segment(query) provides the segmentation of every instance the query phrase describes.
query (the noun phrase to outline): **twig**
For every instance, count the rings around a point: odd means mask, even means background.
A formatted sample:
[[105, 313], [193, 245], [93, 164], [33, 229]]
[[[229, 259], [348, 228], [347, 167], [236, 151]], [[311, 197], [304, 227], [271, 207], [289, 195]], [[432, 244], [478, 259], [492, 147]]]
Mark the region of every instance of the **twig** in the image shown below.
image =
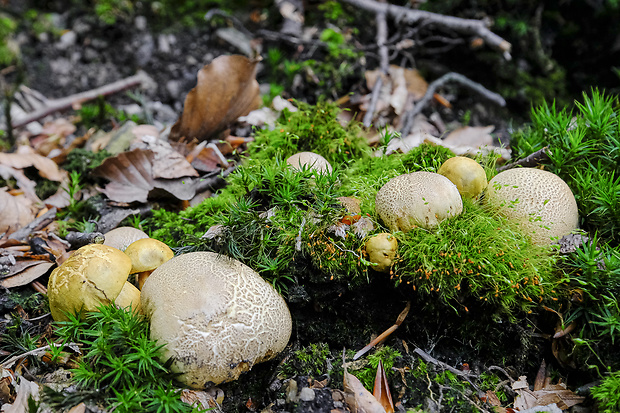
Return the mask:
[[483, 86], [458, 73], [450, 72], [430, 83], [425, 94], [419, 102], [406, 115], [405, 122], [401, 132], [401, 136], [407, 136], [412, 128], [415, 116], [421, 112], [430, 101], [438, 88], [451, 81], [454, 81], [463, 85], [477, 92], [488, 99], [502, 107], [506, 105], [504, 98], [500, 95], [487, 89]]
[[32, 232], [37, 230], [49, 224], [55, 219], [57, 211], [57, 207], [53, 207], [45, 213], [31, 222], [27, 225], [21, 228], [10, 235], [9, 234], [9, 239], [21, 241], [25, 240]]
[[15, 356], [4, 362], [0, 366], [7, 369], [11, 368], [18, 360], [22, 359], [27, 356], [43, 354], [53, 346], [56, 347], [62, 346], [66, 346], [70, 347], [78, 345], [75, 343], [70, 343], [66, 344], [60, 343], [52, 343], [52, 344], [41, 347]]
[[380, 71], [373, 89], [369, 106], [363, 120], [363, 126], [368, 127], [371, 125], [375, 110], [380, 94], [381, 89], [383, 85], [383, 76], [388, 75], [389, 63], [388, 49], [386, 45], [388, 31], [385, 11], [381, 11], [376, 13], [377, 35], [377, 44], [379, 49], [380, 63]]
[[484, 21], [480, 20], [464, 19], [452, 16], [446, 16], [426, 11], [409, 9], [404, 7], [395, 5], [382, 3], [372, 0], [343, 0], [346, 2], [355, 6], [377, 13], [382, 12], [386, 13], [395, 19], [403, 21], [410, 24], [422, 22], [448, 28], [460, 33], [479, 36], [484, 41], [491, 47], [504, 53], [506, 59], [510, 59], [511, 44], [488, 29]]
[[11, 127], [16, 128], [27, 125], [29, 123], [40, 119], [55, 112], [67, 110], [80, 103], [95, 99], [101, 96], [106, 96], [120, 92], [127, 89], [135, 87], [141, 84], [146, 80], [146, 76], [142, 73], [138, 74], [97, 88], [58, 99], [50, 99], [46, 101], [46, 105], [22, 118], [11, 122]]
[[280, 33], [287, 35], [291, 35], [297, 37], [301, 37], [303, 29], [304, 17], [304, 5], [302, 0], [276, 0], [275, 3], [284, 21]]
[[352, 357], [354, 361], [358, 359], [365, 354], [376, 345], [387, 338], [391, 334], [400, 326], [406, 317], [410, 309], [411, 302], [407, 302], [405, 309], [400, 313], [394, 325], [389, 328], [373, 340], [367, 345], [359, 351]]
[[504, 165], [498, 168], [499, 172], [506, 170], [511, 169], [518, 166], [527, 167], [531, 167], [536, 166], [544, 162], [549, 160], [549, 148], [550, 147], [546, 146], [541, 149], [535, 152], [524, 158], [509, 164]]

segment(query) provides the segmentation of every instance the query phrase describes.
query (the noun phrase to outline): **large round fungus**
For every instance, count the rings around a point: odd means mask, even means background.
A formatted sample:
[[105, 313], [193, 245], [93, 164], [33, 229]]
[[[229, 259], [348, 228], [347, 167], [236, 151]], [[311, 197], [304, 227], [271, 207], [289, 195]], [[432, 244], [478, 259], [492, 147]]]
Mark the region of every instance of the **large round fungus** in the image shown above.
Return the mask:
[[64, 321], [68, 320], [66, 313], [70, 313], [96, 311], [99, 306], [114, 302], [124, 286], [131, 268], [131, 259], [121, 251], [115, 248], [99, 244], [90, 244], [78, 249], [60, 266], [52, 271], [48, 284], [48, 295], [50, 308], [52, 316], [56, 321]]
[[456, 186], [447, 178], [436, 173], [422, 171], [396, 176], [389, 181], [377, 192], [375, 207], [376, 213], [391, 231], [401, 231], [406, 232], [417, 226], [429, 229], [435, 227], [443, 220], [461, 214], [463, 207], [461, 196]]
[[290, 337], [292, 326], [291, 315], [285, 302], [275, 289], [250, 268], [238, 261], [210, 252], [195, 252], [177, 256], [158, 267], [145, 282], [141, 296], [142, 310], [151, 321], [150, 337], [164, 344], [164, 357], [173, 359], [172, 370], [180, 373], [179, 380], [190, 387], [199, 389], [209, 385], [236, 380], [241, 373], [250, 369], [254, 364], [271, 359], [285, 348]]
[[313, 152], [299, 152], [289, 157], [286, 162], [292, 167], [296, 170], [301, 170], [304, 168], [315, 170], [320, 173], [331, 173], [332, 168], [328, 161], [322, 156]]
[[578, 227], [578, 208], [574, 197], [568, 185], [558, 176], [550, 172], [532, 168], [517, 168], [504, 171], [495, 176], [489, 183], [484, 198], [485, 203], [497, 208], [503, 215], [519, 224], [524, 232], [531, 237], [531, 241], [536, 244], [549, 244], [558, 238], [569, 233]]

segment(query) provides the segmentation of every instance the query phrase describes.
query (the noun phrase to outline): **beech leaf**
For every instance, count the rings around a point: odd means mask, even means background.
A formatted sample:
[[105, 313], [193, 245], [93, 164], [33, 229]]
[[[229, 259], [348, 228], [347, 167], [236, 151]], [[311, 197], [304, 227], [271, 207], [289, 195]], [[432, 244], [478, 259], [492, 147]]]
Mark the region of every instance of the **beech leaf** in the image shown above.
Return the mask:
[[51, 267], [55, 265], [54, 263], [42, 261], [38, 261], [27, 267], [15, 275], [0, 280], [0, 286], [7, 288], [12, 288], [22, 286], [29, 284], [45, 274]]
[[0, 189], [0, 233], [11, 233], [28, 224], [35, 218], [33, 208], [33, 203], [23, 195], [18, 195], [14, 196], [6, 192], [6, 188]]
[[252, 60], [240, 55], [219, 56], [199, 71], [196, 87], [187, 94], [182, 115], [172, 127], [169, 138], [173, 140], [180, 140], [184, 138], [188, 140], [195, 139], [202, 141], [213, 137], [227, 128], [230, 123], [239, 117], [247, 114], [258, 107], [259, 101], [259, 86], [255, 77], [258, 60]]
[[344, 384], [345, 400], [352, 413], [386, 413], [386, 411], [379, 402], [362, 384], [357, 377], [349, 373], [345, 367], [344, 378]]
[[59, 182], [63, 179], [63, 175], [58, 166], [54, 161], [38, 154], [29, 146], [19, 146], [15, 153], [0, 153], [0, 165], [4, 165], [9, 166], [15, 169], [23, 169], [29, 167], [33, 167], [37, 169], [42, 177], [54, 181]]

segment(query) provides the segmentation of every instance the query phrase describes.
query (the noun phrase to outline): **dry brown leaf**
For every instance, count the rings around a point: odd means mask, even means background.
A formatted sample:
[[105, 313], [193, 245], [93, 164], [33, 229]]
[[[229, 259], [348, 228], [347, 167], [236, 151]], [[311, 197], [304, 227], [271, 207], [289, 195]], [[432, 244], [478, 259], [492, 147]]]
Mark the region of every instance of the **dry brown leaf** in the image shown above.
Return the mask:
[[222, 404], [224, 397], [224, 393], [219, 387], [210, 387], [207, 391], [203, 391], [184, 389], [181, 392], [181, 400], [191, 406], [201, 409], [209, 409], [217, 407]]
[[[170, 144], [152, 135], [143, 135], [138, 138], [139, 140], [132, 145], [130, 149], [138, 148], [152, 151], [154, 155], [152, 174], [153, 178], [173, 179], [190, 176], [195, 177], [199, 176], [198, 172], [192, 166], [180, 153], [173, 149]], [[143, 129], [136, 133], [144, 133]], [[134, 128], [134, 135], [136, 132], [136, 128]]]
[[[227, 141], [225, 142], [221, 142], [214, 144], [205, 145], [205, 142], [197, 145], [187, 157], [193, 167], [202, 172], [212, 172], [222, 167], [226, 168], [228, 163], [227, 159], [222, 159], [219, 155], [228, 155], [233, 152], [232, 145]], [[217, 154], [216, 148], [221, 153]]]
[[255, 76], [256, 66], [259, 60], [251, 60], [244, 56], [238, 55], [220, 56], [201, 69], [198, 74], [197, 86], [188, 93], [185, 100], [183, 114], [172, 127], [169, 138], [173, 140], [189, 139], [206, 140], [225, 130], [231, 122], [257, 108], [259, 103], [259, 86]]
[[32, 202], [40, 202], [40, 200], [36, 194], [35, 190], [36, 186], [36, 183], [28, 178], [20, 169], [16, 169], [10, 166], [0, 164], [0, 176], [6, 181], [12, 178], [16, 181], [18, 187], [23, 191], [25, 196]]
[[86, 406], [83, 402], [71, 408], [68, 412], [69, 413], [85, 413], [86, 411]]
[[139, 149], [121, 153], [114, 157], [107, 158], [100, 166], [93, 171], [94, 174], [105, 178], [110, 181], [101, 191], [111, 200], [124, 203], [139, 202], [146, 203], [149, 197], [154, 197], [170, 195], [180, 200], [190, 200], [195, 194], [199, 179], [186, 178], [170, 179], [156, 179], [153, 175], [153, 165], [155, 157], [154, 151]]
[[22, 271], [10, 277], [0, 280], [0, 286], [7, 288], [12, 288], [26, 285], [36, 280], [40, 277], [46, 274], [48, 271], [54, 264], [50, 262], [39, 261], [33, 265], [26, 268]]
[[489, 134], [496, 128], [492, 125], [484, 127], [471, 127], [467, 126], [459, 128], [449, 133], [443, 140], [445, 145], [451, 147], [458, 147], [462, 146], [467, 147], [475, 147], [492, 146], [493, 142], [493, 137]]
[[564, 384], [548, 384], [543, 389], [534, 391], [530, 390], [525, 376], [520, 376], [518, 381], [515, 381], [512, 385], [513, 390], [517, 393], [514, 403], [514, 408], [518, 410], [524, 410], [541, 406], [547, 406], [555, 403], [559, 409], [564, 410], [569, 408], [574, 405], [581, 403], [586, 398], [577, 395], [570, 390], [568, 390]]
[[386, 413], [386, 411], [375, 397], [366, 389], [364, 387], [357, 377], [349, 373], [345, 366], [344, 379], [344, 384], [345, 400], [349, 408], [352, 413]]
[[27, 198], [23, 195], [19, 195], [13, 196], [6, 192], [6, 188], [0, 188], [0, 233], [11, 233], [28, 224], [35, 218], [35, 209], [32, 201]]
[[16, 153], [0, 153], [0, 164], [3, 165], [9, 166], [16, 169], [23, 169], [28, 167], [32, 167], [36, 168], [41, 176], [50, 180], [59, 182], [63, 179], [63, 175], [58, 166], [54, 161], [38, 154], [29, 146], [22, 145], [18, 147]]
[[377, 367], [377, 371], [374, 384], [373, 395], [378, 402], [380, 403], [387, 413], [394, 413], [395, 410], [390, 391], [389, 386], [385, 372], [381, 360], [380, 361]]
[[50, 122], [44, 124], [40, 134], [29, 141], [37, 152], [43, 156], [48, 156], [54, 149], [61, 150], [65, 143], [67, 137], [76, 131], [76, 126], [65, 118], [58, 118]]

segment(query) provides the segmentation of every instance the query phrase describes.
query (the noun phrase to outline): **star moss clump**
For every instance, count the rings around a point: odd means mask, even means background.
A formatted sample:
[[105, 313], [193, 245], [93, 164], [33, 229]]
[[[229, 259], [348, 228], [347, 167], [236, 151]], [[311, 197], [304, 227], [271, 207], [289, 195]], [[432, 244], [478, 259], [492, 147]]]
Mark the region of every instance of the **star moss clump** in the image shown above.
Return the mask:
[[[300, 103], [298, 112], [285, 111], [273, 129], [258, 131], [247, 158], [228, 179], [229, 185], [217, 195], [179, 213], [156, 210], [150, 222], [152, 235], [183, 252], [202, 250], [218, 252], [242, 261], [283, 292], [295, 284], [340, 283], [352, 288], [368, 282], [371, 277], [386, 277], [374, 271], [366, 259], [363, 247], [366, 238], [380, 232], [388, 232], [374, 212], [375, 194], [390, 179], [397, 175], [419, 171], [436, 172], [443, 162], [455, 154], [443, 147], [423, 145], [404, 154], [372, 155], [355, 122], [343, 127], [338, 120], [338, 109], [327, 103], [312, 107]], [[392, 270], [392, 281], [396, 288], [410, 288], [413, 296], [433, 297], [433, 302], [465, 312], [477, 304], [508, 314], [512, 311], [528, 311], [538, 304], [555, 298], [554, 287], [558, 282], [553, 270], [554, 256], [550, 250], [534, 246], [513, 226], [491, 211], [469, 202], [461, 216], [449, 220], [433, 231], [415, 229], [407, 234], [395, 233], [399, 241], [398, 260]], [[321, 174], [308, 169], [296, 171], [286, 165], [286, 157], [300, 151], [313, 151], [325, 157], [333, 166], [333, 172]], [[338, 200], [341, 196], [354, 197], [360, 201], [361, 213], [352, 220]], [[362, 219], [368, 224], [364, 230], [354, 227], [354, 221]], [[492, 156], [481, 163], [492, 166], [495, 160]]]

